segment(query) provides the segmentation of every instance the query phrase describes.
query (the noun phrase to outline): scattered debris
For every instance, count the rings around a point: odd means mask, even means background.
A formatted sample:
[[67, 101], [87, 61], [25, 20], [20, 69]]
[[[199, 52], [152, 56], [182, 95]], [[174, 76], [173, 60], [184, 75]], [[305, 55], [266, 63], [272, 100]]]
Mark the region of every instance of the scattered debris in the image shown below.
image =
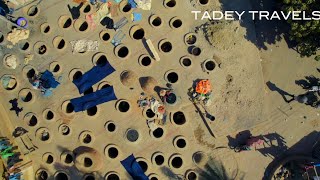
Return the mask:
[[27, 54], [24, 59], [24, 64], [28, 64], [29, 62], [29, 61], [33, 60], [34, 55], [32, 54]]
[[30, 31], [25, 29], [21, 30], [20, 30], [16, 28], [14, 29], [9, 33], [8, 32], [7, 39], [7, 40], [11, 42], [14, 46], [17, 43], [21, 40], [23, 40], [28, 39], [30, 32]]
[[151, 8], [152, 0], [135, 0], [136, 5], [137, 3], [137, 8], [141, 8], [143, 10], [150, 10]]
[[16, 69], [17, 65], [18, 65], [17, 63], [17, 59], [15, 55], [11, 55], [11, 54], [7, 56], [4, 61], [6, 62], [4, 62], [6, 66], [12, 69]]
[[89, 51], [98, 51], [99, 44], [98, 41], [88, 40], [82, 39], [84, 40], [79, 40], [71, 41], [70, 43], [72, 46], [72, 52], [75, 53], [75, 52], [82, 53]]

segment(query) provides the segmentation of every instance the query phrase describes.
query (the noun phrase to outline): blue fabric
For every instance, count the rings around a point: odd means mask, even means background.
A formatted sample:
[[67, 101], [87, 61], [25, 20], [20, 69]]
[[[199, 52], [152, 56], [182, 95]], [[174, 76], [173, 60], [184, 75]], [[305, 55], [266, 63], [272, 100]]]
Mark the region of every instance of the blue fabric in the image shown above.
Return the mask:
[[140, 13], [133, 13], [133, 21], [135, 22], [143, 20], [142, 19], [142, 14]]
[[104, 66], [95, 66], [90, 70], [88, 71], [79, 78], [73, 81], [73, 82], [77, 87], [79, 91], [80, 95], [88, 89], [92, 87], [92, 85], [96, 84], [107, 76], [114, 72], [115, 70], [110, 64], [108, 61]]
[[114, 92], [114, 90], [112, 86], [105, 88], [92, 93], [86, 95], [78, 98], [72, 99], [70, 101], [74, 107], [74, 111], [76, 112], [83, 111], [95, 106], [109, 101], [116, 100], [117, 98]]
[[131, 8], [137, 8], [137, 5], [134, 0], [128, 0], [128, 2], [131, 6]]
[[121, 162], [121, 163], [126, 170], [132, 177], [135, 180], [149, 180], [147, 176], [144, 173], [141, 167], [137, 161], [133, 154], [131, 154], [131, 155], [122, 161]]
[[43, 73], [42, 74], [40, 78], [42, 84], [41, 85], [45, 88], [47, 89], [52, 88], [56, 88], [60, 83], [57, 81], [55, 79], [53, 75], [50, 71], [47, 70]]

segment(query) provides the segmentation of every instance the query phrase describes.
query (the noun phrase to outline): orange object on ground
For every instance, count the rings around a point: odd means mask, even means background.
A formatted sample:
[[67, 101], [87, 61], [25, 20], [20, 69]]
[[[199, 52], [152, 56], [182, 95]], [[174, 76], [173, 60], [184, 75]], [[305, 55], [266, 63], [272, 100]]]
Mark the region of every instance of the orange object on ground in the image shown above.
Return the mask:
[[196, 88], [196, 92], [202, 94], [206, 94], [210, 92], [211, 90], [211, 84], [209, 80], [201, 80], [197, 83]]
[[165, 107], [161, 105], [161, 106], [158, 107], [158, 111], [160, 114], [164, 114], [165, 112]]

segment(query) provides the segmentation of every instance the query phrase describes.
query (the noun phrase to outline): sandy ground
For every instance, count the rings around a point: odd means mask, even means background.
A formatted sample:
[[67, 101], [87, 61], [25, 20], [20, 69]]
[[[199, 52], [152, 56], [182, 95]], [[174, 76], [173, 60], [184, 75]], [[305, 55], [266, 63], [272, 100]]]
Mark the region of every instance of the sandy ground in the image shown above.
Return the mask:
[[[242, 22], [235, 22], [219, 33], [225, 38], [218, 39], [214, 47], [209, 44], [201, 31], [197, 34], [198, 40], [196, 45], [202, 48], [202, 54], [197, 57], [188, 54], [187, 47], [183, 40], [184, 35], [205, 22], [192, 22], [193, 15], [185, 12], [195, 9], [215, 9], [220, 6], [213, 2], [207, 6], [194, 5], [195, 1], [190, 3], [181, 2], [173, 9], [165, 8], [161, 1], [153, 1], [151, 11], [136, 10], [142, 13], [144, 19], [138, 23], [130, 23], [122, 28], [127, 37], [121, 42], [129, 48], [130, 54], [126, 59], [120, 59], [114, 53], [114, 47], [108, 42], [102, 42], [98, 34], [106, 28], [99, 26], [94, 30], [91, 29], [81, 33], [74, 24], [68, 29], [63, 29], [58, 26], [58, 20], [61, 15], [69, 15], [66, 1], [48, 2], [39, 4], [40, 13], [30, 19], [31, 34], [28, 40], [30, 47], [27, 51], [19, 50], [19, 44], [10, 49], [5, 48], [9, 42], [2, 42], [1, 58], [8, 53], [14, 54], [20, 59], [20, 65], [15, 71], [1, 66], [1, 75], [8, 74], [14, 75], [18, 80], [18, 86], [12, 91], [1, 90], [2, 98], [0, 100], [10, 121], [7, 130], [10, 134], [15, 126], [19, 126], [28, 130], [31, 140], [40, 148], [27, 156], [33, 160], [33, 171], [46, 170], [51, 178], [59, 172], [64, 172], [72, 179], [82, 179], [87, 173], [79, 172], [73, 163], [65, 164], [63, 153], [84, 145], [79, 135], [84, 131], [90, 131], [93, 141], [85, 145], [94, 148], [102, 155], [103, 167], [92, 174], [99, 180], [111, 172], [116, 172], [121, 179], [131, 179], [119, 162], [132, 153], [147, 163], [146, 175], [156, 174], [159, 179], [169, 179], [162, 170], [168, 166], [175, 174], [185, 175], [188, 170], [197, 169], [191, 158], [195, 152], [203, 151], [222, 161], [228, 172], [238, 179], [261, 179], [268, 164], [272, 161], [272, 157], [280, 155], [285, 149], [272, 147], [266, 150], [253, 151], [236, 154], [227, 148], [214, 149], [218, 147], [226, 147], [228, 143], [227, 135], [234, 137], [239, 131], [250, 130], [253, 135], [268, 134], [283, 138], [288, 148], [313, 131], [319, 130], [319, 113], [313, 109], [296, 103], [286, 104], [278, 93], [268, 89], [266, 85], [267, 80], [273, 82], [280, 88], [295, 94], [304, 92], [294, 81], [308, 75], [318, 75], [315, 68], [320, 65], [309, 59], [301, 59], [295, 51], [289, 49], [284, 39], [272, 45], [267, 44], [261, 50], [255, 45], [262, 40], [256, 33], [263, 26], [246, 19]], [[100, 41], [99, 52], [105, 54], [112, 65], [117, 71], [106, 78], [103, 81], [114, 86], [118, 99], [124, 99], [131, 103], [131, 110], [125, 114], [115, 110], [116, 102], [109, 102], [98, 106], [98, 112], [93, 116], [89, 116], [87, 112], [73, 113], [66, 113], [63, 103], [67, 100], [80, 96], [70, 77], [74, 68], [78, 68], [84, 73], [93, 67], [92, 59], [97, 52], [87, 52], [83, 54], [72, 54], [69, 42], [84, 38]], [[174, 123], [171, 118], [163, 128], [164, 136], [159, 139], [153, 137], [145, 122], [145, 118], [136, 103], [142, 90], [137, 79], [132, 90], [122, 84], [119, 77], [124, 70], [133, 70], [139, 77], [152, 76], [157, 80], [159, 86], [164, 87], [167, 82], [164, 77], [168, 69], [179, 73], [179, 81], [173, 85], [174, 90], [181, 98], [179, 104], [168, 110], [172, 113], [179, 111], [184, 112], [187, 122], [181, 126]], [[187, 91], [194, 79], [210, 78], [213, 85], [213, 104], [207, 110], [217, 118], [214, 122], [207, 122], [217, 138], [211, 136], [187, 96]], [[60, 86], [54, 90], [53, 97], [43, 98], [40, 93], [32, 88], [26, 77], [26, 69], [30, 67], [41, 73], [48, 68], [52, 62], [58, 63], [62, 69], [54, 75], [62, 77]], [[131, 26], [138, 24], [145, 29], [145, 38], [150, 38], [158, 51], [158, 43], [163, 39], [167, 39], [174, 45], [171, 53], [159, 52], [161, 62], [152, 61], [151, 67], [141, 67], [138, 62], [140, 55], [148, 53], [140, 40], [134, 40], [129, 33]], [[26, 88], [33, 93], [33, 99], [29, 102], [18, 101], [24, 110], [18, 118], [10, 110], [9, 100], [19, 97], [20, 91]], [[252, 9], [250, 1], [222, 2], [221, 7], [228, 9]], [[200, 64], [205, 60], [213, 58], [221, 65], [209, 74], [202, 72]], [[138, 130], [140, 137], [136, 143], [131, 143], [126, 140], [125, 133], [129, 128]], [[159, 15], [164, 22], [159, 28], [151, 27], [147, 19], [153, 14]], [[107, 145], [114, 145], [119, 151], [118, 158], [112, 159], [103, 153]], [[48, 128], [51, 138], [44, 143], [36, 135], [39, 128]], [[53, 39], [58, 36], [63, 37], [68, 45], [60, 51], [53, 46]], [[160, 168], [151, 160], [155, 152], [164, 153], [165, 162]], [[177, 154], [183, 158], [182, 168], [171, 168], [170, 158]], [[182, 19], [183, 25], [180, 29], [172, 29], [169, 25], [170, 19], [176, 16]], [[186, 54], [192, 58], [192, 66], [186, 69], [180, 65], [179, 59]], [[39, 40], [48, 46], [48, 52], [44, 55], [36, 54], [36, 44]], [[185, 149], [176, 148], [173, 144], [174, 139], [182, 136], [188, 141]], [[28, 113], [33, 113], [38, 120], [35, 126], [29, 126], [24, 116]], [[109, 120], [115, 122], [117, 129], [115, 133], [106, 132], [104, 125]], [[68, 124], [71, 130], [70, 135], [64, 137], [58, 129], [62, 123]], [[49, 23], [52, 32], [44, 34], [39, 31], [42, 23]], [[35, 57], [27, 66], [23, 64], [23, 56], [35, 53]], [[55, 162], [49, 165], [43, 157], [48, 153], [52, 154]], [[1, 32], [5, 35], [12, 27], [1, 23]], [[48, 109], [55, 113], [54, 119], [46, 120], [46, 113]], [[129, 18], [131, 14], [119, 12], [119, 16], [113, 19], [118, 20], [124, 16]], [[116, 33], [112, 30], [106, 30], [112, 36]], [[81, 13], [80, 20], [84, 20], [85, 13]], [[93, 91], [98, 90], [98, 84], [93, 86]], [[25, 17], [28, 7], [21, 14]], [[274, 141], [275, 145], [281, 141]]]

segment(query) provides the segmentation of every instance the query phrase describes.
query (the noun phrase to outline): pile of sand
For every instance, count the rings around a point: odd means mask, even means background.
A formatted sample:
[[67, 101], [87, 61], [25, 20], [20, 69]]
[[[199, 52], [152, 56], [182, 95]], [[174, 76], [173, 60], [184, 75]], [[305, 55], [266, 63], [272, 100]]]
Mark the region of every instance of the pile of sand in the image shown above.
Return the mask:
[[72, 46], [72, 52], [75, 53], [75, 52], [82, 53], [89, 51], [97, 51], [98, 49], [99, 44], [98, 41], [87, 40], [83, 39], [84, 40], [79, 40], [71, 41], [70, 43]]
[[17, 59], [15, 55], [10, 55], [6, 57], [4, 61], [5, 65], [10, 68], [12, 69], [16, 69], [17, 65]]
[[20, 41], [21, 40], [23, 40], [28, 39], [30, 32], [29, 30], [23, 29], [21, 30], [16, 28], [14, 29], [9, 33], [8, 32], [7, 39], [8, 41], [12, 42], [13, 46], [14, 45]]

